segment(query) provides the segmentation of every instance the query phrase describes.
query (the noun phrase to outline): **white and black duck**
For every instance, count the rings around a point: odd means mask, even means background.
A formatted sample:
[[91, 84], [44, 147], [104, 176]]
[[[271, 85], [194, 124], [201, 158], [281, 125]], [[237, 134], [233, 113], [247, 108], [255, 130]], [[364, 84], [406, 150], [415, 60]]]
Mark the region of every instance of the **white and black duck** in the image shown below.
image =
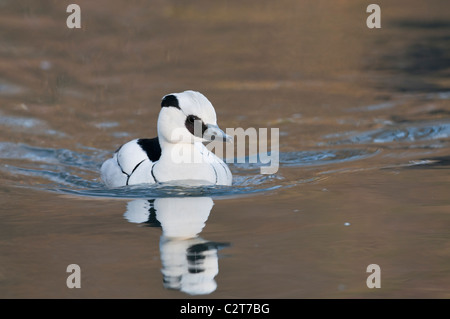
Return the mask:
[[108, 187], [117, 187], [147, 183], [181, 182], [190, 185], [232, 185], [232, 175], [228, 167], [223, 160], [207, 149], [203, 143], [214, 140], [231, 141], [231, 137], [227, 135], [218, 127], [215, 109], [209, 100], [201, 93], [194, 91], [185, 91], [181, 93], [174, 93], [164, 96], [161, 103], [161, 108], [157, 123], [157, 137], [149, 139], [135, 139], [123, 145], [114, 153], [113, 157], [105, 161], [101, 168], [101, 178]]

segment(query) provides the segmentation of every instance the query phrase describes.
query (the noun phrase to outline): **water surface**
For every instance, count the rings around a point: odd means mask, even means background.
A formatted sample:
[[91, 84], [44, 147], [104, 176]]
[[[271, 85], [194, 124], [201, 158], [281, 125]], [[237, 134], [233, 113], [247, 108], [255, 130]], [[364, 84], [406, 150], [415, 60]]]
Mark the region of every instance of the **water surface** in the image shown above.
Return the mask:
[[[374, 31], [365, 27], [365, 1], [251, 1], [245, 4], [234, 1], [185, 3], [181, 1], [77, 1], [82, 9], [82, 29], [70, 30], [65, 27], [67, 1], [0, 1], [0, 297], [5, 298], [351, 298], [449, 298], [450, 277], [450, 172], [450, 68], [449, 13], [447, 1], [378, 1], [382, 9], [382, 28]], [[123, 143], [136, 137], [154, 137], [161, 96], [193, 88], [205, 94], [215, 106], [221, 128], [280, 128], [279, 171], [272, 175], [260, 175], [261, 164], [251, 161], [258, 154], [249, 154], [246, 162], [229, 164], [235, 178], [232, 187], [185, 187], [178, 185], [144, 185], [113, 189], [105, 188], [99, 177], [99, 166]], [[382, 274], [381, 289], [369, 289], [366, 284], [368, 264], [379, 264]], [[68, 264], [79, 264], [82, 274], [80, 290], [66, 287]]]

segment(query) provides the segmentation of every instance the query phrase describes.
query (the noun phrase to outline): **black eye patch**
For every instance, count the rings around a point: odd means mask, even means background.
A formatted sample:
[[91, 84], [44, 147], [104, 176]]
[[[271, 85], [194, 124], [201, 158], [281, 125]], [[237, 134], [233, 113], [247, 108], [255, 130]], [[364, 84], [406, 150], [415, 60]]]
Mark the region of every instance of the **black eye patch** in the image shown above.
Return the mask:
[[[186, 117], [185, 126], [191, 134], [197, 137], [202, 138], [204, 133], [207, 129], [207, 127], [200, 118], [194, 115], [189, 115]], [[195, 125], [196, 121], [200, 121], [201, 123], [201, 132], [195, 132]]]
[[172, 95], [168, 95], [163, 98], [161, 103], [161, 107], [174, 107], [180, 109], [178, 100], [176, 96]]

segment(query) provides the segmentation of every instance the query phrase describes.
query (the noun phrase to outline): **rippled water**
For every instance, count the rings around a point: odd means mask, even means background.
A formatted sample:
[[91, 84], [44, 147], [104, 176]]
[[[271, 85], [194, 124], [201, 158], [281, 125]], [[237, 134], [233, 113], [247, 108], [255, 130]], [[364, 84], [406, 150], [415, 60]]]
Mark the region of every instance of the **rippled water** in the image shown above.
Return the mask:
[[[36, 177], [45, 179], [49, 182], [30, 186], [34, 188], [57, 192], [76, 194], [82, 196], [95, 196], [121, 198], [129, 198], [179, 196], [199, 196], [206, 195], [215, 197], [248, 195], [252, 193], [269, 191], [284, 187], [294, 186], [299, 183], [312, 182], [316, 179], [297, 180], [293, 181], [281, 175], [260, 175], [260, 168], [265, 165], [250, 157], [246, 157], [245, 162], [236, 160], [230, 164], [234, 177], [233, 187], [223, 186], [213, 186], [187, 187], [175, 184], [137, 185], [127, 187], [113, 188], [106, 187], [98, 176], [102, 162], [112, 154], [106, 151], [86, 148], [83, 153], [79, 153], [65, 149], [47, 149], [34, 147], [24, 144], [0, 143], [1, 158], [13, 164], [4, 164], [3, 171], [7, 174], [22, 175], [29, 178]], [[284, 167], [296, 167], [326, 165], [330, 166], [344, 162], [358, 160], [372, 156], [377, 153], [376, 149], [344, 149], [340, 150], [329, 150], [289, 152], [278, 154], [280, 165]], [[16, 163], [23, 164], [18, 167]], [[18, 187], [24, 186], [18, 183]]]
[[[81, 1], [84, 28], [76, 30], [65, 29], [65, 5], [49, 1], [0, 1], [0, 184], [0, 298], [183, 298], [196, 296], [218, 298], [346, 298], [449, 297], [450, 271], [450, 194], [450, 89], [448, 79], [450, 68], [447, 2], [435, 0], [433, 5], [416, 1], [392, 4], [382, 0], [383, 26], [379, 31], [365, 28], [365, 4], [360, 1], [331, 1], [308, 3], [287, 0], [280, 2], [261, 1], [244, 5], [237, 2], [208, 3], [155, 2], [150, 8], [144, 0], [126, 4], [120, 1], [97, 2]], [[263, 176], [258, 154], [250, 154], [229, 164], [233, 177], [233, 186], [140, 185], [111, 189], [104, 186], [99, 177], [100, 165], [123, 143], [137, 137], [155, 137], [160, 98], [165, 94], [193, 88], [205, 94], [215, 106], [221, 128], [280, 128], [279, 160], [279, 171]], [[68, 264], [80, 264], [82, 289], [68, 289], [66, 284]], [[381, 289], [369, 289], [366, 284], [369, 264], [378, 264], [382, 270]]]

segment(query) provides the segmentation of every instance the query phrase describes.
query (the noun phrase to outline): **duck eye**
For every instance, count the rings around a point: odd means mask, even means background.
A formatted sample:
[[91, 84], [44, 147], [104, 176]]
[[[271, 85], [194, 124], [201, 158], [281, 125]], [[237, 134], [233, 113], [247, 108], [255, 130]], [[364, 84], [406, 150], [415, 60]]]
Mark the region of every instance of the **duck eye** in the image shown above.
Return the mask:
[[193, 124], [196, 119], [196, 116], [190, 115], [187, 117], [188, 122]]

